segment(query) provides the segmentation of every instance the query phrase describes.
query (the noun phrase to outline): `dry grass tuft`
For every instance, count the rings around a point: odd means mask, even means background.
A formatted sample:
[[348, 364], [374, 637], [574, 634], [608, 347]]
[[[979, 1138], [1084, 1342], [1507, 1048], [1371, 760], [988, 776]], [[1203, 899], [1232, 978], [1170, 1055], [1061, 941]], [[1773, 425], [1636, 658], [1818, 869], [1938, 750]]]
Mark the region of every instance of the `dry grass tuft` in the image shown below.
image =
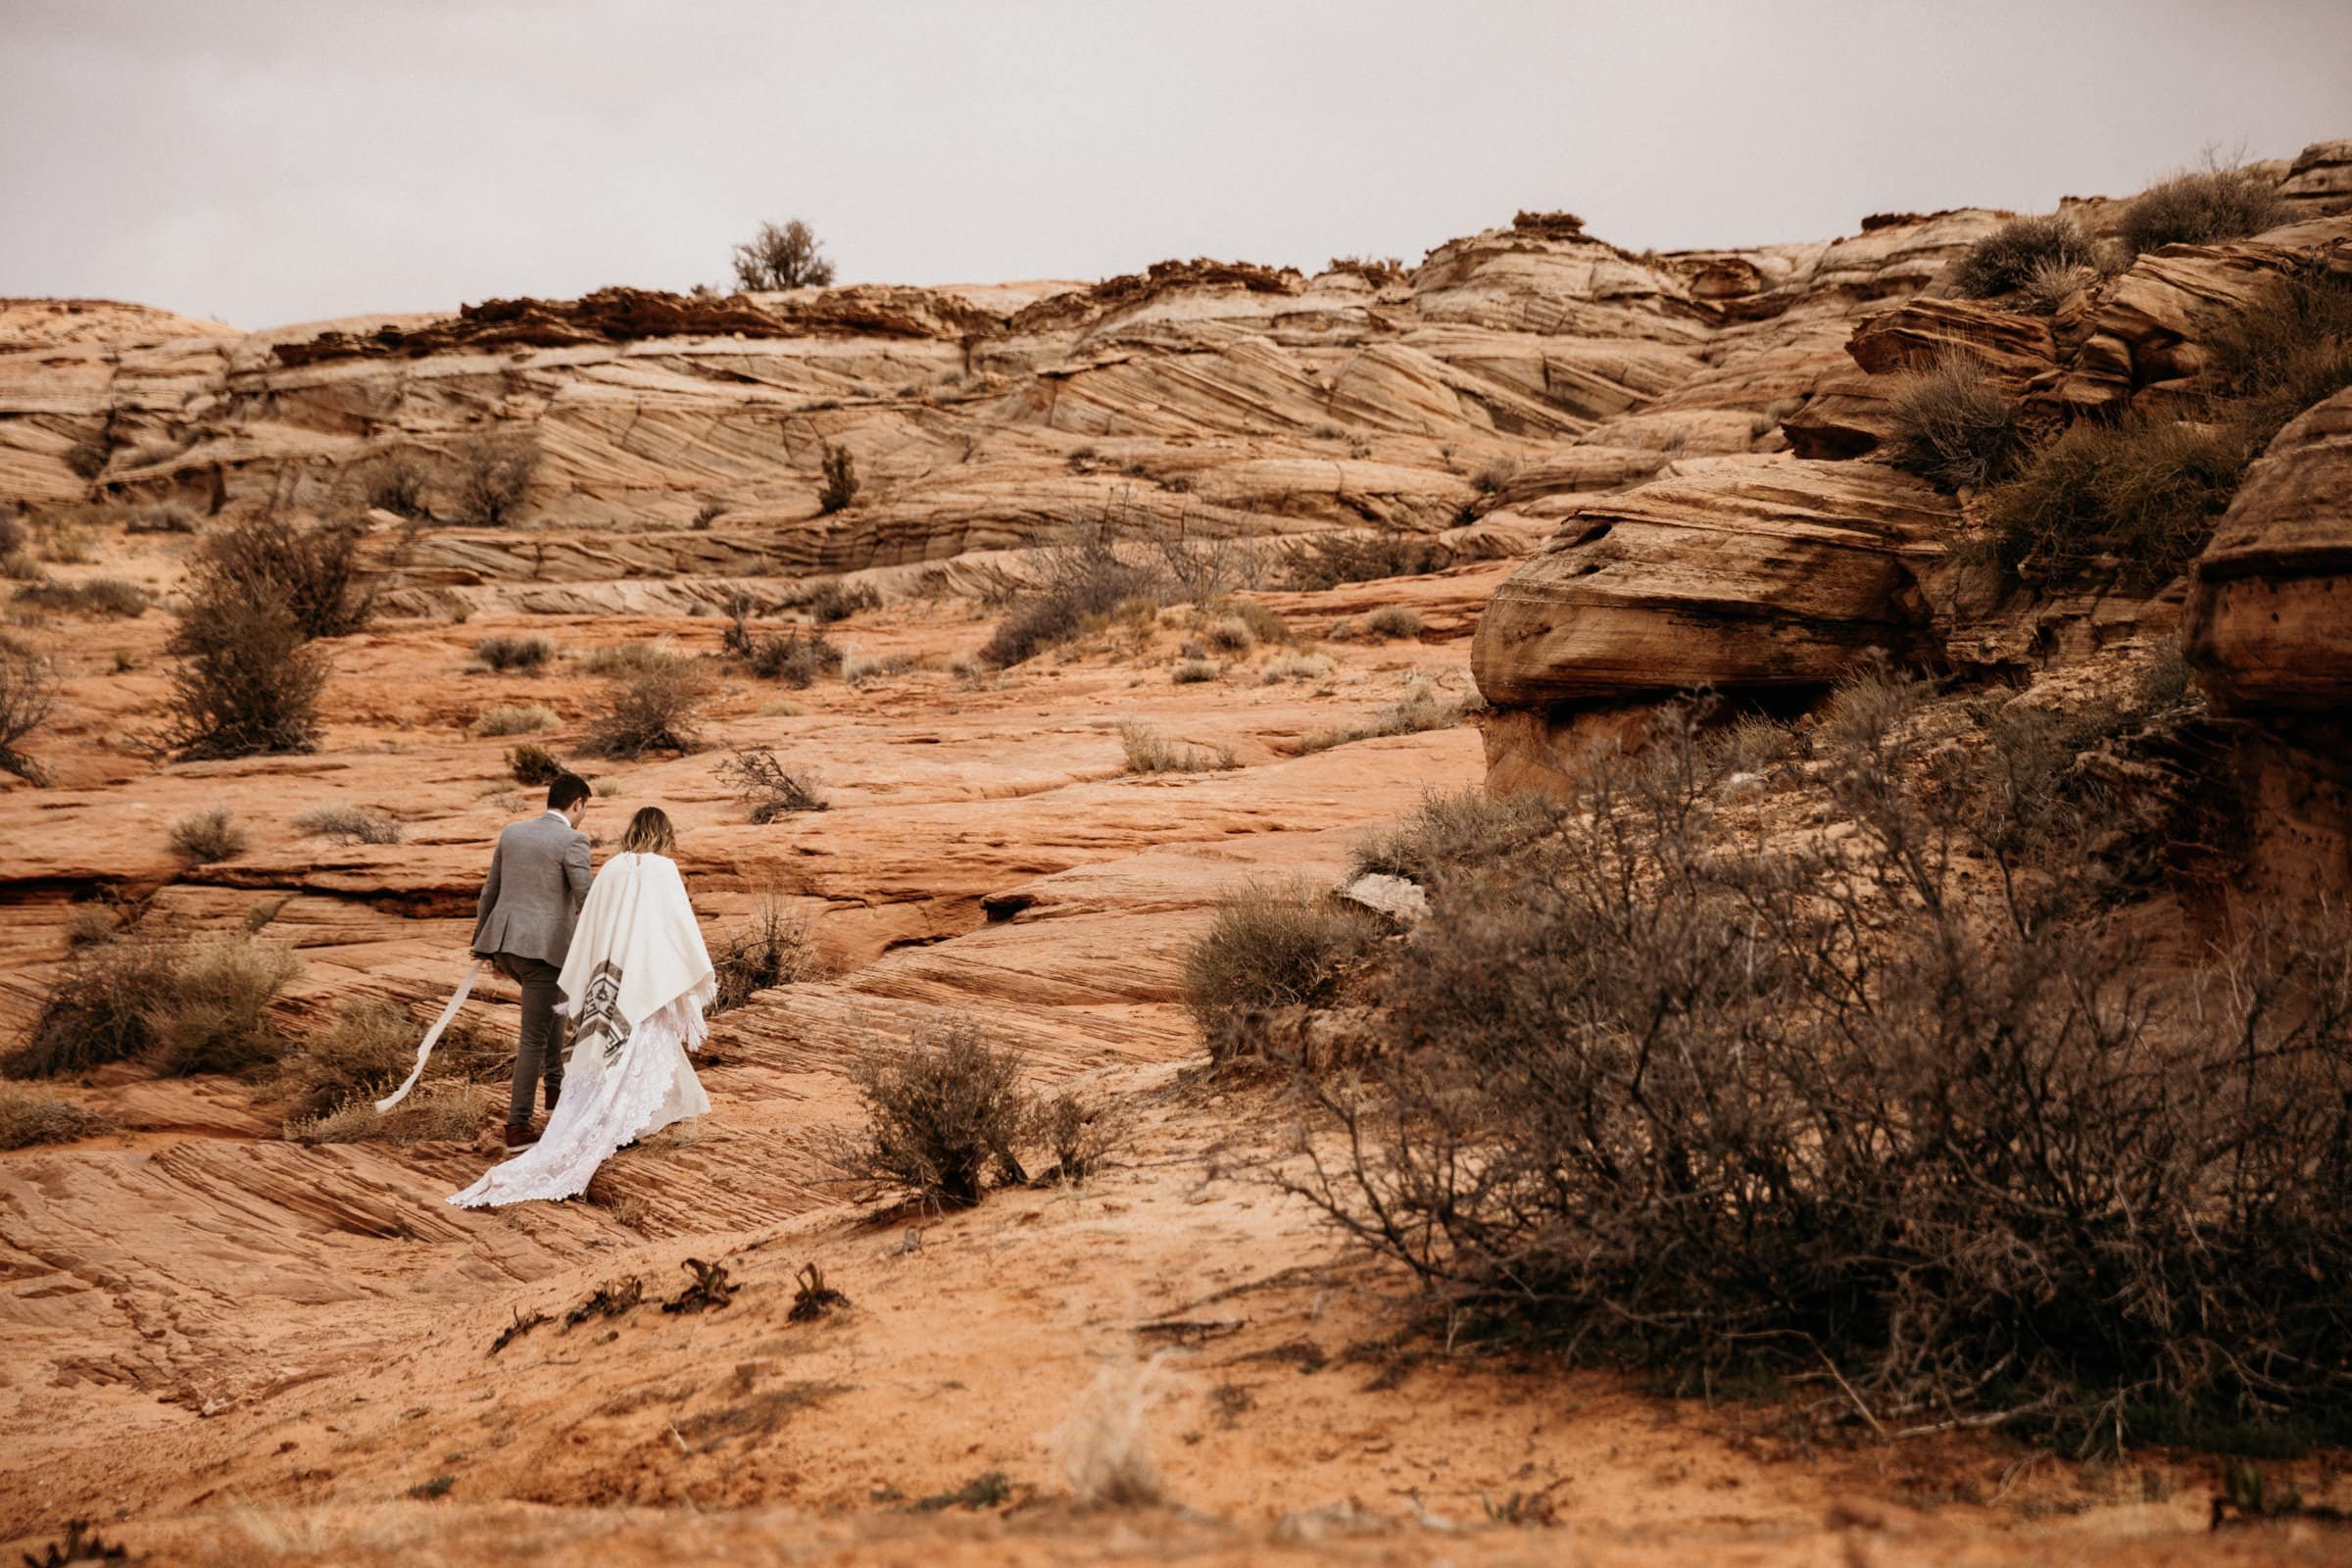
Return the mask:
[[290, 948], [232, 937], [194, 944], [180, 956], [169, 994], [146, 1008], [156, 1063], [162, 1071], [174, 1075], [244, 1072], [278, 1061], [287, 1049], [286, 1040], [269, 1023], [265, 1008], [303, 966]]
[[179, 817], [170, 829], [169, 840], [173, 851], [192, 865], [210, 864], [230, 858], [243, 852], [247, 845], [247, 836], [229, 808], [217, 807]]
[[1271, 886], [1250, 882], [1226, 894], [1206, 929], [1185, 950], [1184, 982], [1187, 1004], [1210, 1045], [1212, 1058], [1222, 1060], [1242, 1050], [1241, 1037], [1232, 1026], [1242, 1015], [1269, 1009], [1321, 1004], [1335, 996], [1342, 974], [1379, 928], [1363, 910], [1339, 903], [1301, 882]]
[[2177, 174], [2145, 190], [2128, 204], [2117, 221], [2120, 234], [2135, 255], [2175, 243], [2210, 245], [2254, 235], [2288, 220], [2289, 214], [2271, 180], [2248, 169], [2222, 167]]
[[1152, 1506], [1163, 1500], [1164, 1485], [1152, 1451], [1149, 1419], [1155, 1361], [1104, 1366], [1059, 1434], [1065, 1471], [1075, 1501], [1086, 1507], [1128, 1508]]
[[1952, 265], [1951, 277], [1960, 295], [1975, 299], [1992, 298], [2025, 288], [2040, 268], [2078, 269], [2095, 267], [2096, 253], [2092, 240], [2072, 218], [2061, 216], [2031, 216], [2012, 220], [1975, 243]]
[[496, 738], [539, 732], [558, 727], [562, 720], [553, 710], [543, 705], [499, 704], [482, 710], [467, 726], [467, 733], [476, 738]]
[[443, 1081], [423, 1083], [389, 1113], [376, 1111], [369, 1099], [358, 1097], [320, 1117], [286, 1124], [286, 1140], [309, 1145], [379, 1142], [403, 1146], [424, 1143], [472, 1143], [503, 1111], [503, 1096], [492, 1088], [472, 1083]]
[[1415, 686], [1402, 701], [1383, 709], [1370, 718], [1308, 731], [1299, 741], [1299, 755], [1306, 755], [1368, 739], [1402, 735], [1454, 727], [1473, 710], [1465, 700], [1441, 698], [1425, 686]]
[[555, 657], [555, 644], [544, 633], [517, 636], [492, 636], [477, 640], [474, 653], [482, 663], [494, 671], [503, 673], [516, 671], [536, 672]]
[[2012, 400], [1973, 358], [1951, 355], [1931, 369], [1902, 377], [1892, 395], [1889, 410], [1895, 433], [1893, 456], [1899, 466], [1947, 488], [1988, 486], [2011, 476], [2027, 453], [2027, 442]]
[[1385, 606], [1366, 614], [1360, 624], [1361, 632], [1368, 638], [1381, 641], [1420, 637], [1425, 628], [1425, 622], [1419, 612], [1406, 606]]
[[1209, 746], [1169, 739], [1137, 720], [1122, 720], [1118, 727], [1128, 771], [1136, 773], [1192, 772], [1230, 770], [1240, 765], [1231, 747], [1221, 745]]
[[111, 1130], [113, 1123], [106, 1117], [59, 1096], [0, 1082], [0, 1151], [14, 1151], [40, 1145], [71, 1142]]
[[399, 820], [374, 808], [329, 804], [307, 809], [295, 815], [294, 824], [306, 836], [322, 837], [341, 845], [393, 845], [402, 842], [405, 830]]

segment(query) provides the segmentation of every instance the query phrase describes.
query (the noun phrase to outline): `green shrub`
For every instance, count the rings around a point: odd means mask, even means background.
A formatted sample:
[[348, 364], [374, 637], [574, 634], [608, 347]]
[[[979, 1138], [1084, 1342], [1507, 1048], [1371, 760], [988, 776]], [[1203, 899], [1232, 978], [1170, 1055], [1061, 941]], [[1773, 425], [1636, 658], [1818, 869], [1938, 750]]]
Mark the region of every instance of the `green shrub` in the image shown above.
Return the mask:
[[2038, 453], [2016, 481], [1995, 492], [1989, 514], [1999, 559], [2012, 572], [2058, 580], [2079, 572], [2100, 555], [2112, 555], [2134, 579], [2158, 583], [2179, 572], [2202, 549], [2253, 454], [2244, 431], [2234, 426], [2180, 423], [2131, 416], [2114, 425], [2082, 420]]
[[203, 865], [228, 859], [243, 852], [248, 838], [228, 808], [216, 807], [182, 816], [173, 822], [169, 835], [172, 848], [192, 865]]
[[1378, 929], [1369, 915], [1299, 883], [1272, 886], [1250, 883], [1223, 896], [1207, 928], [1187, 946], [1183, 967], [1186, 1004], [1209, 1043], [1212, 1059], [1224, 1059], [1241, 1050], [1247, 1032], [1234, 1027], [1244, 1014], [1269, 1009], [1326, 1004], [1337, 995], [1343, 974]]
[[2147, 189], [2128, 203], [2118, 220], [2119, 233], [2135, 254], [2177, 243], [2211, 245], [2257, 234], [2287, 221], [2290, 215], [2272, 181], [2257, 172], [2240, 168], [2224, 168], [2178, 174]]
[[1959, 294], [1983, 300], [2027, 288], [2038, 267], [2077, 269], [2096, 266], [2096, 251], [2089, 237], [2072, 218], [2061, 216], [2032, 216], [2013, 219], [1976, 242], [1953, 264], [1951, 275]]
[[1947, 488], [1989, 486], [2009, 476], [2026, 456], [2027, 442], [2012, 400], [1973, 358], [1951, 355], [1931, 369], [1902, 377], [1890, 400], [1889, 413], [1894, 434], [1892, 455], [1899, 466]]

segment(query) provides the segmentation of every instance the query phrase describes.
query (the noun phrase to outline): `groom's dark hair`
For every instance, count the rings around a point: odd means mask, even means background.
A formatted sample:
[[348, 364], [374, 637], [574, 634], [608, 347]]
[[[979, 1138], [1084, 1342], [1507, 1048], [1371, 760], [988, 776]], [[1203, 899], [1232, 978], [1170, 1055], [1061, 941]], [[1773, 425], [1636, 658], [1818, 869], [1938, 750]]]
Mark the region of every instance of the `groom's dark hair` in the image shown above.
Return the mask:
[[547, 797], [547, 808], [552, 810], [565, 810], [575, 803], [588, 799], [592, 792], [588, 783], [577, 775], [566, 771], [559, 773], [549, 786]]

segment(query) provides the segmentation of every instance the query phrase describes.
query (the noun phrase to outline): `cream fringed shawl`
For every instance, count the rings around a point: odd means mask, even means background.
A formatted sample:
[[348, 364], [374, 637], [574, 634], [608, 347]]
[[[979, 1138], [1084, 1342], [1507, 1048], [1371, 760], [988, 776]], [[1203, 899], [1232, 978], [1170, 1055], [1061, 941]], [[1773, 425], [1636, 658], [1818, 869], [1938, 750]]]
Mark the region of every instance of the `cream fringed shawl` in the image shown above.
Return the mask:
[[677, 867], [672, 860], [657, 855], [624, 854], [613, 857], [599, 873], [577, 920], [559, 983], [564, 1001], [560, 1009], [570, 1019], [573, 1054], [599, 1050], [607, 1062], [616, 1059], [635, 1026], [683, 998], [698, 1013], [716, 995], [713, 967]]

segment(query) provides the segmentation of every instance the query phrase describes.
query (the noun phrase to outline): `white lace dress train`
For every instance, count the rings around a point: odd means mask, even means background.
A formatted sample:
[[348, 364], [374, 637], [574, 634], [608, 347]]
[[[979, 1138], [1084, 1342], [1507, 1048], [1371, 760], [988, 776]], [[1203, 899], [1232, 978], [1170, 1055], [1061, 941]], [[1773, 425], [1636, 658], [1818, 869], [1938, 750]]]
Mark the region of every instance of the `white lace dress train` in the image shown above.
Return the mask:
[[711, 1104], [687, 1056], [708, 1035], [702, 1009], [710, 998], [705, 989], [674, 1001], [633, 1028], [616, 1059], [609, 1062], [593, 1043], [572, 1052], [557, 1106], [538, 1144], [497, 1166], [448, 1201], [461, 1206], [483, 1207], [536, 1200], [564, 1200], [582, 1194], [597, 1170], [620, 1146], [679, 1120], [708, 1113]]

